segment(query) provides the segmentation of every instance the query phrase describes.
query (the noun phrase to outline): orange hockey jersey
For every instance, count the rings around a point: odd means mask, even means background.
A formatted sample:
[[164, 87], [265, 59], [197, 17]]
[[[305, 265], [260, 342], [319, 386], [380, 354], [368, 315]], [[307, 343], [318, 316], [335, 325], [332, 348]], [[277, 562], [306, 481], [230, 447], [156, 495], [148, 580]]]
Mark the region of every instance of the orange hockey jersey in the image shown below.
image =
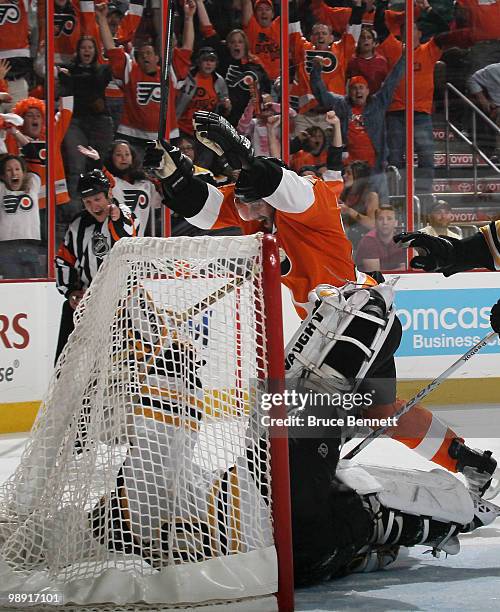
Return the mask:
[[[122, 80], [125, 97], [124, 111], [117, 132], [126, 135], [145, 140], [154, 140], [157, 136], [161, 95], [161, 72], [159, 68], [154, 75], [149, 75], [143, 72], [135, 61], [121, 48], [115, 48], [107, 51], [108, 56], [114, 77]], [[171, 128], [176, 126], [174, 97], [176, 85], [173, 78], [184, 78], [190, 66], [191, 50], [174, 48], [173, 57], [173, 71], [171, 69], [169, 115]]]
[[[115, 40], [116, 44], [125, 47], [131, 42], [138, 27], [141, 21], [144, 5], [144, 0], [132, 0], [129, 5], [128, 9], [120, 23]], [[124, 96], [122, 87], [123, 83], [118, 79], [113, 79], [108, 85], [105, 92], [106, 98], [123, 98]], [[99, 46], [103, 47], [99, 37], [98, 42]]]
[[[325, 283], [341, 287], [348, 281], [373, 284], [373, 279], [356, 271], [352, 257], [352, 247], [343, 229], [337, 196], [342, 180], [326, 182], [308, 177], [301, 177], [292, 171], [283, 168], [283, 177], [275, 193], [263, 199], [275, 208], [274, 222], [276, 235], [282, 254], [282, 282], [290, 289], [297, 312], [301, 318], [305, 318], [309, 306], [307, 294], [319, 284]], [[187, 220], [192, 224], [205, 230], [239, 226], [244, 234], [253, 234], [261, 228], [258, 222], [245, 222], [239, 216], [234, 204], [234, 184], [220, 189], [208, 184], [208, 196], [202, 209]]]
[[[60, 98], [60, 104], [59, 111], [55, 118], [55, 145], [54, 152], [56, 204], [61, 205], [70, 201], [61, 152], [61, 144], [71, 121], [73, 110], [73, 96]], [[41, 183], [38, 202], [40, 210], [46, 207], [47, 170], [46, 163], [46, 142], [42, 141], [34, 141], [27, 145], [22, 151], [28, 167], [29, 171], [39, 176]], [[6, 141], [7, 148], [9, 153], [16, 155], [20, 153], [17, 141], [14, 136], [8, 134]]]
[[[296, 83], [292, 85], [290, 93], [292, 98], [296, 98], [296, 108], [301, 114], [319, 106], [311, 90], [310, 83], [310, 73], [312, 69], [312, 59], [317, 56], [323, 58], [322, 77], [328, 90], [339, 95], [345, 95], [346, 91], [345, 83], [347, 66], [355, 51], [356, 39], [349, 31], [343, 35], [340, 41], [333, 42], [328, 50], [316, 50], [313, 44], [302, 37], [299, 26], [292, 33], [290, 37], [290, 46], [292, 54], [292, 61], [296, 69]], [[360, 26], [356, 26], [352, 29], [359, 36]]]
[[[94, 0], [70, 0], [70, 5], [61, 9], [55, 6], [54, 25], [55, 30], [54, 37], [55, 59], [55, 64], [68, 64], [73, 58], [76, 51], [77, 42], [82, 35], [91, 35], [98, 41], [98, 29], [95, 17]], [[40, 44], [45, 40], [45, 22], [46, 18], [45, 11], [45, 2], [38, 2], [38, 16], [39, 38]]]
[[29, 0], [11, 0], [0, 4], [0, 59], [19, 57], [30, 57], [29, 29], [28, 14]]

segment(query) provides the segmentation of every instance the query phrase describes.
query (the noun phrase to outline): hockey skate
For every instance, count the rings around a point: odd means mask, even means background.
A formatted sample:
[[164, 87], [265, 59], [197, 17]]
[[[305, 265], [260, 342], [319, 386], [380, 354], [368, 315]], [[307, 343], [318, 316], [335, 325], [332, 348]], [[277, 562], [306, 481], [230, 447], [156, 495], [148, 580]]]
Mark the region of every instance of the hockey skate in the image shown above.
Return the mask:
[[483, 498], [490, 485], [497, 466], [497, 462], [492, 456], [491, 450], [482, 452], [478, 450], [472, 449], [465, 445], [461, 439], [457, 438], [451, 444], [448, 452], [451, 457], [457, 460], [457, 470], [464, 474], [469, 492]]
[[471, 491], [470, 493], [474, 507], [474, 520], [461, 532], [468, 533], [480, 527], [486, 526], [492, 523], [496, 518], [500, 516], [500, 507], [486, 500], [477, 494]]
[[492, 479], [490, 485], [482, 497], [487, 500], [492, 500], [500, 494], [500, 469], [498, 466], [492, 476]]

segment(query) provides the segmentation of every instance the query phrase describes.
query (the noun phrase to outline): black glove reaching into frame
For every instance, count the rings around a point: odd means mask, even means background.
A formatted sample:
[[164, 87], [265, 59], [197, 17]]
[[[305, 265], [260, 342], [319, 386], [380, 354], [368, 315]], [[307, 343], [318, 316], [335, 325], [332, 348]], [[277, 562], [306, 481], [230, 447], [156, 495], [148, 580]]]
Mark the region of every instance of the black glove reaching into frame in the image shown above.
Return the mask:
[[445, 276], [449, 276], [457, 271], [455, 268], [457, 263], [456, 251], [454, 247], [454, 243], [459, 242], [457, 239], [443, 236], [435, 237], [420, 232], [408, 233], [403, 232], [394, 237], [394, 242], [399, 243], [407, 247], [418, 248], [419, 254], [411, 259], [410, 266], [415, 269], [419, 269], [428, 272], [441, 272]]

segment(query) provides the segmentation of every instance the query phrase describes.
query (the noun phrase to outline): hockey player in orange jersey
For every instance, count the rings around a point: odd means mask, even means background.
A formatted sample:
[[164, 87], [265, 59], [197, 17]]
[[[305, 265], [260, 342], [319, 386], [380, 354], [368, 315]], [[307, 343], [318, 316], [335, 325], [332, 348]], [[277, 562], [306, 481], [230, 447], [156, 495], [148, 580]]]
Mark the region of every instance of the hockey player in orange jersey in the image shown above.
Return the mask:
[[[331, 333], [334, 340], [329, 351], [322, 344], [321, 357], [306, 365], [317, 375], [348, 381], [363, 377], [379, 381], [375, 405], [364, 413], [371, 418], [384, 418], [393, 415], [404, 402], [396, 399], [394, 354], [400, 342], [401, 324], [395, 315], [389, 290], [376, 290], [374, 280], [358, 274], [351, 258], [351, 249], [342, 227], [334, 184], [299, 176], [275, 159], [254, 158], [250, 143], [222, 118], [212, 113], [201, 112], [194, 115], [197, 138], [219, 155], [224, 154], [232, 166], [242, 168], [237, 184], [219, 189], [201, 182], [192, 176], [192, 166], [175, 146], [158, 143], [146, 151], [145, 165], [153, 168], [161, 179], [168, 206], [202, 229], [212, 229], [238, 225], [246, 235], [262, 229], [274, 232], [288, 259], [282, 272], [282, 281], [290, 290], [299, 315], [317, 330], [321, 327], [312, 318], [318, 307], [341, 294], [340, 301], [357, 311], [349, 320], [344, 316], [342, 330], [332, 329], [318, 333]], [[480, 495], [489, 485], [497, 463], [488, 451], [483, 453], [470, 449], [457, 434], [421, 405], [416, 405], [388, 433], [425, 458], [435, 462], [453, 472], [461, 471], [466, 475], [470, 488]], [[368, 285], [367, 299], [356, 306], [351, 300], [356, 288]], [[290, 374], [295, 371], [299, 360], [287, 365]], [[295, 354], [292, 340], [287, 348], [288, 355]], [[341, 147], [340, 133], [337, 128], [335, 145]]]

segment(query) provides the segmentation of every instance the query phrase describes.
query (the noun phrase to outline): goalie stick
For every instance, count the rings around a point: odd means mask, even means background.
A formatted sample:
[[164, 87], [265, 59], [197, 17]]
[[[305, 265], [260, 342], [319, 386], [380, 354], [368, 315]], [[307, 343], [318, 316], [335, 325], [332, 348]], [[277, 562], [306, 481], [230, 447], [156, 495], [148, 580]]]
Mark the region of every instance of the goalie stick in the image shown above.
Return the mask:
[[[496, 331], [491, 331], [482, 339], [456, 361], [439, 376], [422, 389], [396, 412], [392, 416], [397, 419], [407, 413], [421, 400], [435, 389], [464, 363], [465, 363], [477, 353], [486, 346], [489, 341], [496, 335]], [[386, 426], [373, 431], [345, 455], [342, 459], [347, 460], [353, 459], [357, 455], [373, 441], [388, 431], [390, 427]]]
[[238, 276], [235, 280], [224, 285], [207, 296], [184, 311], [176, 313], [173, 313], [173, 317], [184, 322], [189, 320], [207, 310], [211, 306], [225, 296], [231, 293], [237, 288], [242, 286], [246, 281], [250, 280], [254, 272], [253, 268], [249, 268], [242, 276]]

